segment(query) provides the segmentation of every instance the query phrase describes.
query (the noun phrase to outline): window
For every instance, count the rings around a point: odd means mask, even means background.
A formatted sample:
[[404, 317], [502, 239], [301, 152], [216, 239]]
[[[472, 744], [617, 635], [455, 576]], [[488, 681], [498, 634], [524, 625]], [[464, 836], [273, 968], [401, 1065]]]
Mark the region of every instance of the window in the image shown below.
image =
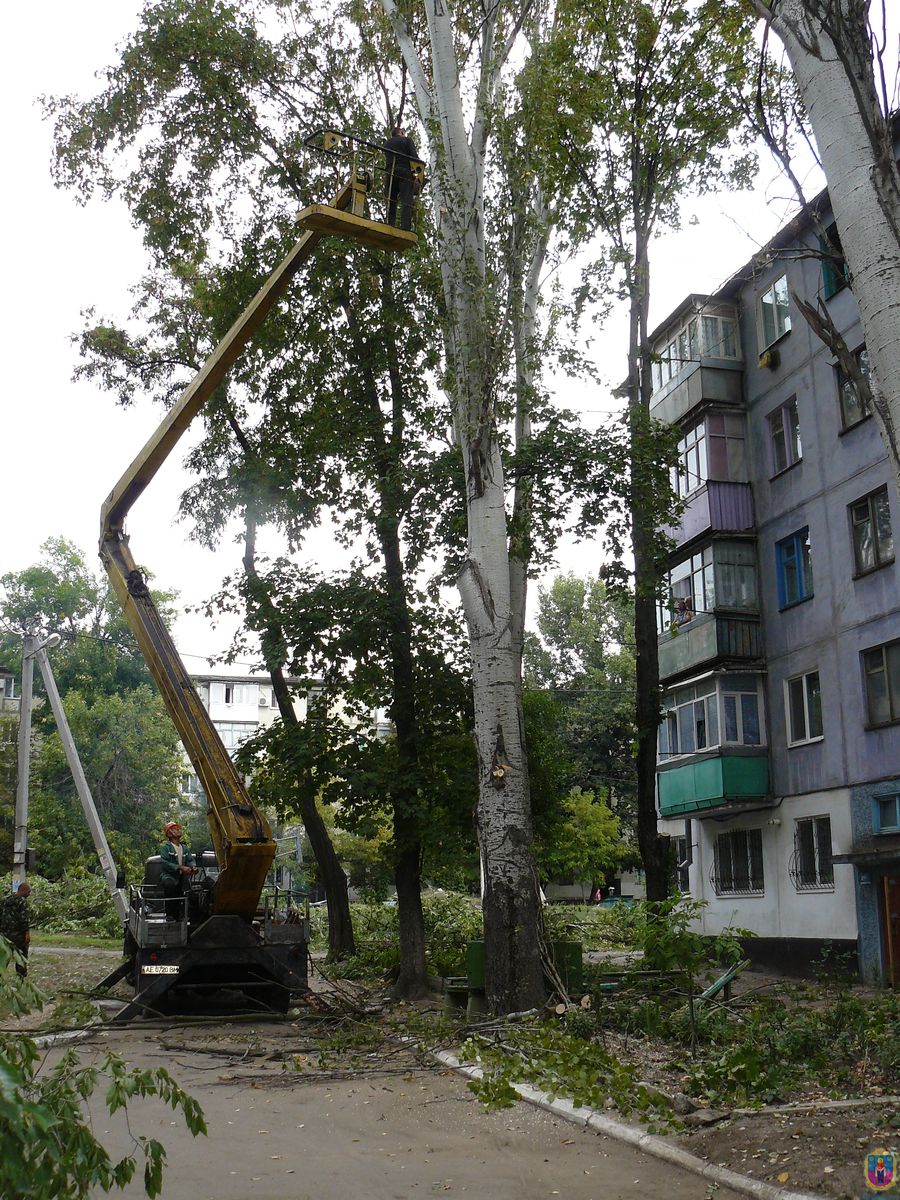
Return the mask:
[[850, 280], [849, 269], [845, 261], [836, 225], [832, 223], [825, 231], [825, 236], [819, 238], [819, 244], [822, 255], [823, 292], [825, 299], [829, 299], [846, 286]]
[[785, 681], [787, 737], [789, 745], [795, 745], [819, 739], [823, 737], [823, 728], [819, 672], [815, 671]]
[[894, 549], [887, 487], [885, 486], [849, 506], [855, 564], [857, 574], [867, 573], [894, 561]]
[[226, 684], [224, 687], [224, 703], [227, 705], [239, 705], [256, 704], [257, 700], [256, 691], [257, 685], [247, 684], [238, 684], [230, 685]]
[[0, 697], [5, 698], [14, 698], [14, 676], [0, 676]]
[[659, 729], [658, 748], [661, 761], [719, 747], [727, 744], [757, 746], [762, 744], [762, 731], [756, 678], [748, 674], [706, 679], [697, 684], [675, 689], [663, 700], [667, 710]]
[[672, 485], [678, 496], [688, 496], [701, 487], [708, 479], [708, 469], [705, 424], [701, 421], [686, 432], [678, 444], [679, 462], [672, 475]]
[[715, 546], [715, 601], [716, 607], [755, 611], [758, 606], [756, 560], [755, 549], [752, 544], [721, 542]]
[[182, 783], [182, 791], [186, 796], [195, 797], [202, 795], [202, 788], [198, 776], [192, 772], [183, 774]]
[[900, 640], [863, 652], [862, 656], [866, 691], [868, 718], [870, 726], [886, 725], [900, 720]]
[[666, 713], [659, 730], [659, 758], [663, 760], [712, 748], [719, 746], [719, 723], [715, 679], [709, 679], [700, 684], [678, 689], [673, 692], [669, 701], [671, 706]]
[[669, 599], [667, 603], [658, 606], [658, 630], [661, 634], [666, 632], [673, 623], [679, 626], [689, 623], [697, 613], [712, 612], [715, 606], [713, 559], [713, 547], [706, 547], [703, 551], [690, 557], [672, 568], [669, 575]]
[[652, 379], [654, 391], [677, 376], [686, 363], [699, 363], [701, 356], [723, 359], [736, 359], [740, 357], [737, 338], [737, 322], [731, 309], [722, 308], [719, 312], [708, 311], [690, 316], [681, 328], [674, 332], [665, 344], [655, 348], [655, 359], [652, 364]]
[[257, 727], [255, 723], [249, 722], [216, 722], [216, 728], [226, 749], [232, 751], [236, 749], [254, 733]]
[[789, 870], [790, 876], [797, 890], [831, 890], [834, 886], [830, 816], [821, 816], [795, 820], [794, 849]]
[[674, 856], [676, 877], [676, 885], [679, 892], [688, 893], [690, 889], [689, 880], [689, 866], [691, 861], [690, 852], [690, 845], [687, 836], [676, 836], [671, 839]]
[[762, 830], [758, 829], [737, 830], [717, 835], [711, 881], [717, 895], [730, 894], [762, 894], [764, 890], [764, 881], [762, 847]]
[[759, 329], [761, 340], [761, 351], [778, 340], [791, 329], [791, 323], [787, 280], [784, 274], [772, 284], [759, 298]]
[[804, 528], [783, 541], [776, 543], [776, 566], [779, 606], [783, 609], [813, 597], [813, 579], [811, 565], [809, 535], [808, 528]]
[[768, 416], [769, 436], [772, 474], [776, 475], [795, 465], [802, 457], [802, 450], [796, 396], [791, 399]]
[[706, 356], [712, 358], [723, 358], [734, 359], [738, 358], [736, 331], [736, 323], [733, 318], [721, 315], [704, 313], [702, 317], [702, 353]]
[[761, 745], [761, 732], [758, 693], [754, 692], [723, 692], [722, 697], [723, 725], [723, 743], [756, 746]]
[[[842, 429], [846, 430], [856, 425], [870, 415], [871, 411], [868, 400], [862, 397], [853, 381], [838, 366], [837, 377], [840, 404]], [[870, 364], [867, 350], [864, 346], [855, 352], [854, 357], [862, 375], [866, 380], [870, 380]]]
[[900, 794], [875, 797], [875, 833], [900, 832]]
[[744, 418], [741, 414], [710, 412], [706, 419], [706, 428], [708, 443], [708, 479], [727, 481], [746, 481]]

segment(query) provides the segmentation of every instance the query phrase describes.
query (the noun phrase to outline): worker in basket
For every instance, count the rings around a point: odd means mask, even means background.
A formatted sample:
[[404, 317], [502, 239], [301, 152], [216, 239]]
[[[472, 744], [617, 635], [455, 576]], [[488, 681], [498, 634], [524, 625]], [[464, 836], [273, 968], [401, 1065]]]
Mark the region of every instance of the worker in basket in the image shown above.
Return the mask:
[[174, 920], [180, 919], [183, 915], [183, 903], [178, 903], [184, 894], [186, 880], [197, 872], [194, 856], [190, 850], [181, 844], [182, 829], [179, 823], [172, 821], [163, 826], [166, 840], [160, 848], [159, 854], [162, 864], [160, 875], [160, 884], [164, 891], [166, 900], [166, 918]]
[[410, 231], [412, 227], [413, 205], [417, 184], [413, 171], [413, 163], [418, 161], [418, 152], [414, 143], [406, 134], [402, 125], [396, 125], [384, 145], [386, 165], [386, 196], [388, 203], [387, 223], [393, 226], [397, 224], [397, 210], [399, 205], [400, 213], [400, 226], [403, 230]]

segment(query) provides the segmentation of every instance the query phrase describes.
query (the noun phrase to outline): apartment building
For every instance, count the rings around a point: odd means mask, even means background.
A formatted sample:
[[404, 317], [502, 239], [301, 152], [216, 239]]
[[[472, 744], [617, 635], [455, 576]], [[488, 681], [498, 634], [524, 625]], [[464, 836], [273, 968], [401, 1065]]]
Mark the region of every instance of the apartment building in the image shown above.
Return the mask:
[[760, 959], [806, 967], [826, 950], [857, 957], [864, 979], [900, 983], [900, 591], [893, 532], [900, 524], [897, 492], [878, 429], [858, 391], [805, 321], [793, 297], [822, 301], [865, 375], [869, 366], [856, 304], [841, 263], [821, 258], [819, 234], [831, 220], [824, 194], [714, 295], [690, 295], [654, 332], [653, 416], [680, 427], [678, 487], [687, 507], [674, 528], [667, 601], [659, 610], [659, 666], [664, 693], [657, 773], [660, 830], [676, 839], [681, 888], [707, 902], [701, 925], [710, 934], [734, 923], [755, 933], [749, 952]]

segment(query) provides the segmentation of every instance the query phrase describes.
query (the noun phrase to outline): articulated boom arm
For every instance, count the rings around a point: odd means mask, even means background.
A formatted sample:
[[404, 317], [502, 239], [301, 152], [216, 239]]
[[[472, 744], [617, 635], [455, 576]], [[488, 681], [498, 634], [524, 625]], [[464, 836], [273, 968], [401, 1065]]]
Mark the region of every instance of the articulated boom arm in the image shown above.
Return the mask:
[[297, 221], [307, 229], [236, 321], [116, 485], [102, 507], [100, 555], [122, 607], [208, 798], [208, 820], [220, 870], [215, 893], [214, 912], [253, 918], [267, 873], [277, 850], [267, 821], [254, 805], [190, 679], [132, 555], [124, 528], [126, 515], [261, 324], [298, 269], [327, 233], [335, 233], [388, 250], [416, 245], [416, 236], [367, 219], [364, 208], [365, 184], [354, 175], [329, 205], [314, 205], [300, 213]]

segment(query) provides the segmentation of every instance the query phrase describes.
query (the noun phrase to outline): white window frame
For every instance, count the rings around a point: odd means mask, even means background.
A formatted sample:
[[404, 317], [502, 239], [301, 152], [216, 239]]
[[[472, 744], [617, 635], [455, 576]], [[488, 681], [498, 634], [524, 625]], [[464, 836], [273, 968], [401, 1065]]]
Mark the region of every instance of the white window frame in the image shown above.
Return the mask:
[[[721, 688], [719, 692], [720, 702], [720, 743], [723, 747], [736, 745], [756, 747], [762, 747], [767, 746], [763, 707], [758, 686], [756, 691], [727, 691]], [[759, 742], [748, 742], [744, 740], [743, 717], [743, 706], [740, 699], [744, 696], [754, 696], [756, 700], [759, 735]], [[726, 698], [735, 698], [736, 727], [737, 739], [733, 740], [726, 740], [725, 703]]]
[[[666, 706], [660, 726], [660, 731], [665, 724], [667, 730], [665, 739], [666, 751], [662, 750], [663, 737], [658, 737], [658, 762], [668, 762], [713, 750], [721, 750], [734, 746], [749, 746], [754, 749], [767, 746], [764, 706], [758, 683], [755, 690], [725, 691], [723, 686], [727, 677], [717, 678], [715, 691], [698, 694], [692, 684], [675, 687], [664, 702]], [[696, 705], [704, 705], [704, 719], [706, 734], [706, 744], [698, 749], [695, 744], [691, 749], [683, 750], [681, 735], [682, 709], [691, 708], [691, 728], [695, 733], [697, 726]], [[744, 742], [742, 697], [751, 696], [755, 697], [759, 742]], [[735, 699], [737, 741], [725, 739], [725, 700], [728, 696]], [[689, 686], [693, 694], [677, 703], [678, 691], [686, 691]], [[677, 748], [672, 751], [673, 729]]]
[[[760, 352], [764, 351], [791, 331], [792, 325], [786, 272], [779, 275], [757, 299], [757, 315]], [[773, 336], [769, 336], [766, 330], [766, 302], [771, 305], [773, 316]], [[783, 285], [783, 300], [779, 295], [780, 285]]]
[[[785, 721], [787, 744], [790, 747], [808, 744], [824, 740], [824, 723], [822, 712], [821, 682], [818, 669], [786, 678], [784, 684]], [[801, 684], [801, 695], [803, 703], [803, 736], [795, 738], [792, 718], [793, 708], [791, 700], [791, 685]], [[814, 676], [817, 682], [819, 702], [819, 718], [822, 725], [822, 732], [814, 735], [810, 735], [811, 724], [810, 719], [811, 714], [809, 684]]]
[[672, 485], [677, 495], [682, 498], [690, 497], [707, 484], [709, 471], [707, 437], [705, 419], [701, 419], [684, 431], [677, 448], [678, 464], [672, 471]]

